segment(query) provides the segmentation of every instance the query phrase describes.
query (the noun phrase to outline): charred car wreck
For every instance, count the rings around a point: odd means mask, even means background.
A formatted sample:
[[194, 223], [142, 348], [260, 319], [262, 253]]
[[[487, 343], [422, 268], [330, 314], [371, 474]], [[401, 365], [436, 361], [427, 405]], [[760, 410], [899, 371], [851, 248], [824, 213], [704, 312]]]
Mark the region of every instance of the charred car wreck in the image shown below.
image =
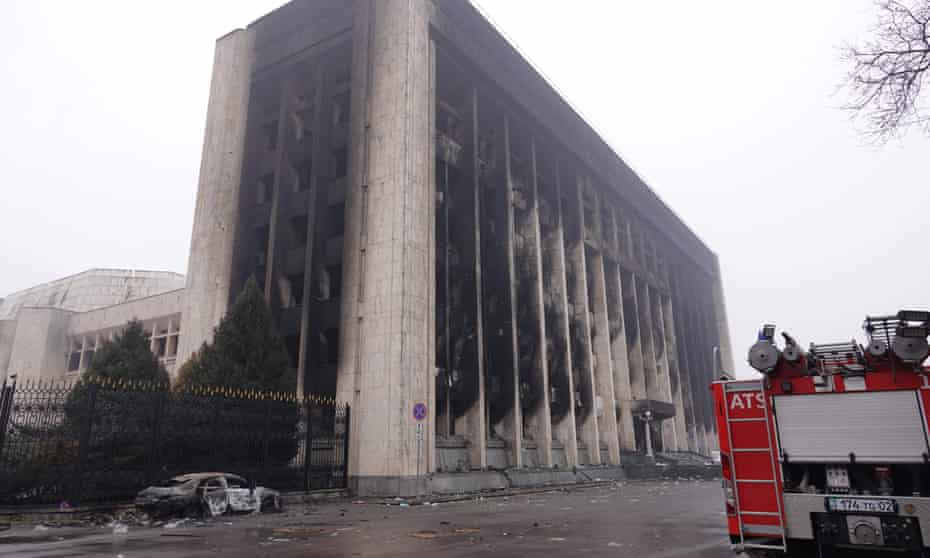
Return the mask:
[[182, 515], [190, 517], [211, 517], [227, 513], [260, 512], [281, 511], [281, 500], [279, 492], [268, 488], [255, 486], [244, 478], [235, 474], [210, 472], [180, 475], [149, 487], [139, 492], [135, 500], [136, 507], [149, 515], [156, 516]]

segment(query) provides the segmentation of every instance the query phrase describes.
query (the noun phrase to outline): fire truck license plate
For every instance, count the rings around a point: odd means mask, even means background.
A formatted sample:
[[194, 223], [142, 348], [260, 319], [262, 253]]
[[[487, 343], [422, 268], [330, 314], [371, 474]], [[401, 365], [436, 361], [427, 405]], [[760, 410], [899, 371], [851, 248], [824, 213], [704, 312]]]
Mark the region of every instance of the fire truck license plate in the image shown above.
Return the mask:
[[841, 512], [868, 513], [896, 513], [895, 501], [891, 499], [875, 498], [832, 497], [826, 497], [826, 506], [828, 511]]

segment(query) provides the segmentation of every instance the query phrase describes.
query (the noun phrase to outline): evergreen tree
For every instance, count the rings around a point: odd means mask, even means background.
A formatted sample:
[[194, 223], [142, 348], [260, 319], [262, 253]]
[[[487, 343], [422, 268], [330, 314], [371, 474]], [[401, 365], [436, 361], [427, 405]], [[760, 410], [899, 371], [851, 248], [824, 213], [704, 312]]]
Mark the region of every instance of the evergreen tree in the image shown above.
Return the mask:
[[295, 378], [292, 373], [285, 345], [274, 324], [272, 314], [256, 281], [250, 277], [229, 311], [215, 329], [213, 343], [203, 345], [179, 370], [176, 387], [183, 389], [198, 386], [224, 386], [238, 388], [292, 392], [295, 388]]
[[126, 328], [111, 341], [105, 341], [95, 354], [84, 374], [83, 379], [97, 379], [126, 380], [167, 383], [170, 376], [151, 351], [142, 324], [137, 319], [127, 323]]
[[[299, 418], [299, 408], [296, 402], [269, 398], [239, 400], [222, 396], [203, 398], [191, 393], [190, 387], [222, 387], [293, 393], [295, 382], [284, 343], [274, 325], [272, 314], [256, 281], [252, 278], [248, 281], [227, 314], [216, 327], [212, 344], [203, 344], [179, 370], [175, 385], [175, 407], [168, 420], [167, 432], [171, 441], [165, 444], [165, 453], [168, 458], [221, 465], [260, 463], [263, 458], [263, 446], [248, 435], [258, 427], [267, 430], [268, 458], [279, 465], [290, 463], [297, 450], [296, 426]], [[226, 430], [217, 433], [215, 420], [218, 415], [224, 417]], [[191, 432], [211, 433], [205, 437], [174, 434]], [[208, 406], [211, 412], [203, 413], [202, 406]]]
[[125, 329], [112, 340], [105, 341], [95, 354], [91, 362], [66, 399], [64, 407], [66, 433], [77, 442], [93, 420], [89, 445], [86, 449], [88, 462], [131, 466], [144, 463], [155, 404], [154, 394], [150, 389], [140, 390], [118, 382], [141, 382], [168, 387], [169, 375], [153, 354], [141, 323], [135, 319], [128, 323]]

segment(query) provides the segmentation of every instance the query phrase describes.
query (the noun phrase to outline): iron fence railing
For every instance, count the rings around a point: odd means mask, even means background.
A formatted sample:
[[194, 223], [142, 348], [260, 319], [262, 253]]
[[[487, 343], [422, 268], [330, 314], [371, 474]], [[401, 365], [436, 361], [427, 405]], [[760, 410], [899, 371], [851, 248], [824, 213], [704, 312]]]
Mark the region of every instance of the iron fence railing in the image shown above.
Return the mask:
[[222, 388], [203, 388], [177, 392], [164, 385], [136, 382], [93, 381], [59, 382], [15, 381], [3, 384], [0, 405], [0, 504], [69, 504], [127, 499], [151, 483], [182, 473], [206, 471], [235, 472], [278, 490], [311, 490], [347, 487], [349, 406], [321, 397], [299, 398], [291, 394]]

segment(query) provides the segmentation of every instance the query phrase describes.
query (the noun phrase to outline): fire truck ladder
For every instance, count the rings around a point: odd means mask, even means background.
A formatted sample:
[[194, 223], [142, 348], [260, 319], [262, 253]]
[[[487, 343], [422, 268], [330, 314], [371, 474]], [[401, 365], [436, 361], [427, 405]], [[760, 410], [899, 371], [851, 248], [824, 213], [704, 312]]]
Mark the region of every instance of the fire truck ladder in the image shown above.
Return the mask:
[[[733, 482], [733, 489], [740, 536], [740, 544], [743, 548], [787, 551], [787, 545], [781, 495], [778, 488], [777, 464], [773, 452], [773, 442], [769, 419], [769, 401], [765, 390], [764, 381], [759, 380], [759, 392], [744, 385], [724, 383], [724, 413], [728, 440], [730, 445], [731, 455], [730, 463]], [[763, 417], [739, 418], [730, 418], [728, 399], [725, 392], [750, 391], [754, 394], [761, 392], [764, 403], [762, 407]], [[766, 510], [743, 510], [740, 501], [740, 482], [744, 485], [755, 485], [756, 491], [761, 485], [770, 487], [778, 511]], [[737, 453], [754, 455], [767, 454], [771, 465], [771, 478], [760, 478], [756, 479], [740, 478], [737, 469]], [[733, 428], [736, 423], [764, 423], [767, 445], [763, 447], [739, 447], [734, 444]], [[745, 523], [743, 515], [758, 518], [777, 517], [778, 524]]]

